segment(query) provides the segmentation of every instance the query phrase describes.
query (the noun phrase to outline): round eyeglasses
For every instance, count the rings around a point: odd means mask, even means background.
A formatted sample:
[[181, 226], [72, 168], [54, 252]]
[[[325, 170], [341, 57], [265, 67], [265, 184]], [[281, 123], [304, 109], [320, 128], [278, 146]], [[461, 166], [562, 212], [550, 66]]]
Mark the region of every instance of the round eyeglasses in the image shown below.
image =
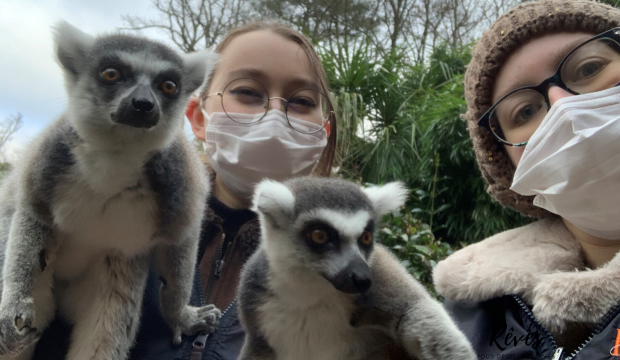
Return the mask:
[[[259, 82], [253, 79], [241, 78], [231, 81], [222, 92], [206, 95], [208, 96], [220, 96], [223, 110], [230, 119], [238, 123], [251, 124], [258, 122], [268, 113], [270, 100], [277, 99], [283, 102], [288, 124], [297, 131], [310, 134], [320, 131], [328, 125], [333, 114], [331, 103], [326, 95], [315, 89], [303, 89], [296, 92], [287, 99], [279, 97], [269, 97], [266, 88]], [[246, 115], [256, 115], [250, 118]]]
[[614, 28], [589, 39], [572, 50], [561, 61], [555, 74], [536, 86], [527, 86], [514, 90], [497, 101], [478, 121], [478, 125], [488, 128], [500, 142], [510, 146], [525, 146], [545, 117], [550, 107], [548, 92], [549, 87], [557, 86], [575, 95], [591, 93], [611, 88], [620, 84], [620, 28]]

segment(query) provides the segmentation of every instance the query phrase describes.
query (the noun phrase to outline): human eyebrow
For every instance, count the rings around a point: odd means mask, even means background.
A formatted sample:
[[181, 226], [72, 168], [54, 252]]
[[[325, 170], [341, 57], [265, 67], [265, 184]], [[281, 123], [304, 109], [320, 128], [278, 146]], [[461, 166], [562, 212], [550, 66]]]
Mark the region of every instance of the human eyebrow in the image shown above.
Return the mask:
[[556, 69], [562, 60], [573, 50], [579, 46], [583, 44], [589, 39], [584, 36], [576, 39], [565, 44], [555, 50], [552, 55], [552, 64], [555, 64]]
[[295, 76], [293, 79], [287, 80], [286, 84], [282, 90], [284, 91], [283, 96], [292, 96], [299, 91], [311, 89], [323, 93], [323, 89], [315, 82], [306, 77], [300, 76]]
[[294, 92], [306, 89], [311, 89], [323, 92], [322, 91], [322, 88], [315, 82], [305, 77], [297, 76], [287, 82], [286, 88]]
[[498, 96], [496, 96], [496, 99], [493, 99], [493, 103], [494, 103], [505, 97], [507, 95], [513, 91], [522, 87], [528, 86], [532, 86], [531, 82], [526, 80], [522, 77], [517, 77], [519, 78], [511, 78], [508, 82], [504, 88], [505, 88], [505, 90], [500, 92]]
[[267, 79], [266, 74], [262, 70], [255, 68], [239, 68], [241, 69], [236, 69], [229, 72], [227, 76], [231, 80], [235, 80], [241, 78], [247, 78], [256, 80], [260, 80], [262, 81]]

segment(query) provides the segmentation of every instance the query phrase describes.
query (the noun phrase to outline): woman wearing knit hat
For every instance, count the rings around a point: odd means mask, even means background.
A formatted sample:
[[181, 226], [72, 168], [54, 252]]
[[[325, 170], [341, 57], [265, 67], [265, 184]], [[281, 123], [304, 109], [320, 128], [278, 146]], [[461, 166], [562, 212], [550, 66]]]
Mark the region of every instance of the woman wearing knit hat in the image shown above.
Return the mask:
[[620, 356], [620, 86], [620, 10], [597, 2], [574, 0], [544, 0], [522, 4], [499, 18], [474, 47], [465, 79], [467, 110], [466, 116], [480, 169], [489, 186], [488, 190], [500, 203], [541, 220], [526, 226], [508, 231], [462, 249], [438, 264], [434, 274], [435, 285], [446, 300], [446, 306], [471, 341], [481, 359], [611, 359]]

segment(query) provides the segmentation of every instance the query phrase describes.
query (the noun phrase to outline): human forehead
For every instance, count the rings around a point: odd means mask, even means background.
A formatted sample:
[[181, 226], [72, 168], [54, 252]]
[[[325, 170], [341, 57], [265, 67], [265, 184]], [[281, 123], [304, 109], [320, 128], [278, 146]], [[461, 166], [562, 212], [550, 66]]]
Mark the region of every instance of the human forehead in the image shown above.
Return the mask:
[[261, 82], [267, 87], [279, 87], [284, 86], [293, 81], [311, 84], [318, 84], [316, 76], [306, 52], [299, 44], [269, 30], [261, 30], [242, 34], [231, 40], [221, 53], [221, 59], [214, 77], [214, 82], [229, 82], [238, 78], [247, 77], [253, 78]]
[[572, 49], [595, 35], [591, 33], [579, 32], [570, 33], [564, 32], [562, 33], [550, 34], [535, 38], [527, 42], [512, 53], [504, 62], [496, 78], [493, 93], [493, 103], [511, 91], [520, 87], [540, 84], [544, 80], [553, 75], [564, 56], [569, 53]]

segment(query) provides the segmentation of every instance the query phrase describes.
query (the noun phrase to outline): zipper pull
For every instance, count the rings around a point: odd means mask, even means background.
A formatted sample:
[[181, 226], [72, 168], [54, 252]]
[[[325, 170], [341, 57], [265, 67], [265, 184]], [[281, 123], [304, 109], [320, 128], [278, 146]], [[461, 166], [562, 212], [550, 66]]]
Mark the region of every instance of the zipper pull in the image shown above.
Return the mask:
[[553, 357], [552, 360], [561, 360], [562, 358], [563, 349], [562, 347], [558, 347], [555, 352]]
[[194, 341], [190, 357], [190, 360], [201, 360], [203, 356], [203, 354], [209, 334], [205, 332], [200, 332]]
[[223, 259], [221, 259], [216, 261], [216, 267], [214, 275], [218, 280], [220, 277], [225, 263]]

